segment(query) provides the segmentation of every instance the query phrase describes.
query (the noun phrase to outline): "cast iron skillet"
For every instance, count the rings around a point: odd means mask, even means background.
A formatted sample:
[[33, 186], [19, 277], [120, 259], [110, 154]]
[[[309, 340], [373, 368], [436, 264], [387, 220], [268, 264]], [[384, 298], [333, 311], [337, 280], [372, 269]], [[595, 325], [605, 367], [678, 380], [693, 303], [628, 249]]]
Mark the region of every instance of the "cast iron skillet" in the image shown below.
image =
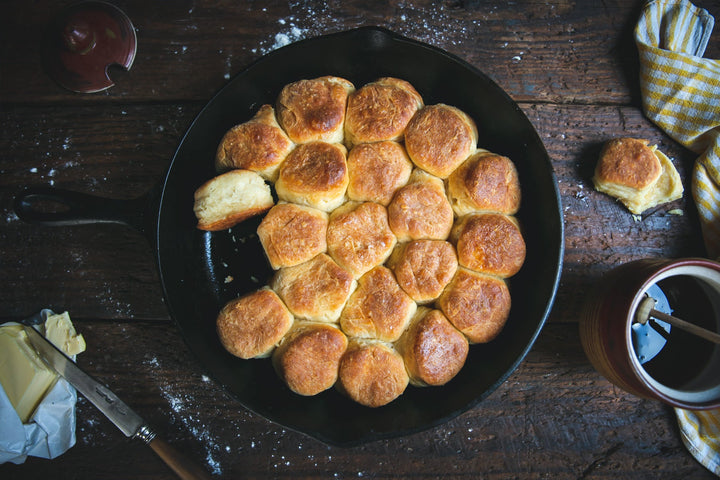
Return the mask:
[[[550, 311], [559, 280], [563, 254], [563, 226], [558, 189], [549, 158], [532, 124], [506, 93], [477, 69], [448, 53], [379, 28], [368, 27], [301, 41], [267, 54], [230, 81], [197, 116], [180, 143], [160, 191], [156, 218], [152, 207], [142, 213], [149, 202], [146, 198], [125, 202], [96, 199], [91, 203], [77, 194], [51, 194], [67, 203], [70, 210], [61, 217], [33, 212], [32, 201], [51, 192], [27, 191], [16, 199], [16, 211], [23, 220], [57, 224], [116, 221], [142, 227], [142, 216], [156, 227], [148, 231], [155, 244], [160, 275], [169, 310], [187, 344], [210, 375], [244, 407], [276, 423], [334, 445], [354, 445], [377, 439], [403, 435], [438, 425], [477, 405], [507, 379], [531, 348]], [[500, 336], [489, 344], [472, 346], [464, 369], [446, 386], [429, 388], [409, 387], [401, 397], [385, 407], [371, 409], [354, 403], [332, 389], [310, 398], [293, 394], [276, 376], [269, 360], [240, 360], [225, 352], [217, 338], [213, 321], [226, 301], [266, 284], [271, 273], [254, 231], [260, 219], [249, 220], [227, 232], [198, 232], [193, 211], [193, 193], [203, 182], [214, 176], [213, 159], [219, 140], [229, 128], [250, 118], [263, 103], [273, 103], [282, 86], [295, 80], [334, 74], [348, 79], [358, 87], [381, 76], [394, 76], [410, 81], [422, 95], [426, 104], [445, 103], [461, 108], [477, 121], [480, 146], [512, 158], [518, 169], [524, 199], [518, 214], [527, 243], [527, 259], [521, 271], [510, 280], [513, 302], [510, 318]]]

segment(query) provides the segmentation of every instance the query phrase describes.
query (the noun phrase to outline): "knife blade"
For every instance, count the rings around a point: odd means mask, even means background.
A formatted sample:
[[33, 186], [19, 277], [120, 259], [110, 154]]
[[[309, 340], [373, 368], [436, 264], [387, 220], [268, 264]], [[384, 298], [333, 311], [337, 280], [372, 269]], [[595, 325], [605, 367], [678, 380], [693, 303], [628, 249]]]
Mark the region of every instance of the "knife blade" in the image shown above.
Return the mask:
[[34, 328], [27, 325], [23, 326], [30, 342], [42, 360], [59, 375], [66, 379], [74, 387], [128, 437], [140, 440], [151, 447], [160, 458], [182, 479], [209, 479], [208, 474], [198, 466], [183, 457], [172, 447], [161, 439], [157, 438], [156, 434], [144, 420], [108, 388], [85, 372], [60, 350]]
[[131, 409], [110, 390], [82, 370], [67, 356], [33, 328], [25, 326], [25, 330], [31, 343], [43, 360], [55, 371], [72, 385], [128, 437], [134, 437], [145, 425], [143, 419]]

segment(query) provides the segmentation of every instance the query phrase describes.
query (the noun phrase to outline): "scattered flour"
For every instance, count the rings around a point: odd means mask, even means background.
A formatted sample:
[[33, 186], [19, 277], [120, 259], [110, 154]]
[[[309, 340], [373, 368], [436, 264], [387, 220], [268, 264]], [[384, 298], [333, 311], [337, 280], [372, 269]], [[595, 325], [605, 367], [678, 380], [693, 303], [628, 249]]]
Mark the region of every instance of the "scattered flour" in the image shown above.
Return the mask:
[[109, 283], [104, 283], [103, 287], [105, 290], [105, 294], [98, 297], [98, 300], [104, 305], [110, 307], [114, 307], [116, 312], [129, 318], [134, 318], [133, 308], [130, 303], [124, 303], [120, 300], [116, 299], [112, 291]]
[[[230, 452], [230, 446], [221, 447], [217, 442], [210, 432], [208, 427], [192, 413], [197, 409], [196, 400], [190, 396], [178, 393], [172, 384], [161, 385], [161, 395], [169, 404], [173, 413], [172, 416], [173, 421], [180, 422], [199, 442], [205, 450], [205, 460], [212, 474], [217, 475], [222, 475], [222, 467], [220, 462], [217, 457], [222, 451]], [[145, 361], [146, 365], [156, 368], [160, 368], [160, 363], [156, 356]], [[203, 375], [202, 379], [205, 383], [210, 381], [209, 377]]]
[[[473, 28], [482, 28], [482, 22], [478, 21], [469, 22], [460, 14], [442, 4], [438, 5], [434, 3], [429, 6], [420, 6], [402, 1], [395, 6], [396, 12], [391, 21], [383, 26], [400, 34], [415, 38], [417, 40], [442, 47], [464, 43], [473, 37]], [[315, 4], [299, 1], [289, 2], [290, 13], [287, 17], [278, 19], [279, 31], [273, 36], [263, 41], [250, 51], [262, 55], [300, 40], [338, 31], [344, 30], [348, 27], [337, 18], [331, 5], [327, 3]]]

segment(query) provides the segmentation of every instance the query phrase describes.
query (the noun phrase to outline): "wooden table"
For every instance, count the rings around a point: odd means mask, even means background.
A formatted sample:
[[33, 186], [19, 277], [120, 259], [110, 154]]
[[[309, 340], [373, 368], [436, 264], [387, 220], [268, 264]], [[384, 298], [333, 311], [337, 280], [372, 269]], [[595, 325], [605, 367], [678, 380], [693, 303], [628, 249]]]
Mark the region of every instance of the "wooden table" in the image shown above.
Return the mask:
[[[637, 258], [703, 256], [703, 248], [688, 182], [694, 155], [677, 144], [643, 116], [638, 83], [638, 60], [632, 34], [643, 2], [548, 1], [491, 2], [482, 0], [385, 2], [370, 1], [322, 2], [115, 1], [135, 23], [138, 41], [137, 59], [129, 72], [112, 69], [115, 87], [98, 94], [73, 94], [58, 86], [43, 73], [39, 58], [41, 31], [65, 2], [5, 2], [0, 52], [0, 211], [0, 321], [19, 320], [45, 307], [69, 312], [89, 345], [77, 362], [108, 385], [156, 426], [163, 437], [214, 475], [225, 478], [560, 478], [700, 479], [713, 477], [683, 448], [672, 410], [654, 401], [639, 399], [614, 387], [591, 367], [579, 343], [577, 323], [583, 300], [592, 284], [613, 267]], [[550, 155], [561, 192], [566, 231], [564, 269], [553, 311], [533, 349], [512, 376], [481, 404], [445, 424], [417, 434], [350, 448], [331, 447], [246, 411], [207, 376], [184, 345], [166, 309], [151, 247], [140, 233], [120, 225], [104, 225], [46, 228], [24, 223], [13, 213], [12, 200], [22, 186], [52, 186], [120, 199], [137, 198], [158, 185], [186, 128], [215, 92], [257, 58], [291, 41], [365, 25], [378, 25], [447, 50], [481, 69], [517, 101], [537, 130]], [[149, 448], [128, 440], [82, 397], [77, 408], [77, 445], [53, 461], [29, 458], [24, 465], [0, 465], [1, 478], [175, 478]], [[602, 143], [618, 135], [647, 138], [673, 159], [687, 188], [683, 200], [634, 217], [610, 197], [594, 192], [590, 178]], [[714, 34], [706, 56], [720, 59], [720, 35]], [[720, 19], [720, 1], [697, 1]]]

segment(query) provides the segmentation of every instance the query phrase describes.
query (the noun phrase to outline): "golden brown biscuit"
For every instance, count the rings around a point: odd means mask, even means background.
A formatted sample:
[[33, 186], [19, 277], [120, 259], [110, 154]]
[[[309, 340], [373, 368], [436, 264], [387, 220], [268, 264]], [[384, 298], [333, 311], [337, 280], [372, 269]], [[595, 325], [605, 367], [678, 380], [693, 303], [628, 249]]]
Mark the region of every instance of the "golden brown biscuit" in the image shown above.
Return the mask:
[[263, 288], [227, 303], [220, 312], [216, 320], [217, 333], [224, 348], [233, 355], [244, 359], [264, 357], [268, 356], [292, 326], [293, 322], [293, 316], [278, 296], [271, 289]]
[[283, 268], [277, 271], [271, 281], [271, 287], [285, 303], [290, 311], [298, 318], [318, 322], [337, 322], [341, 312], [348, 298], [356, 287], [357, 283], [350, 273], [339, 266], [326, 254], [320, 254], [310, 260], [298, 265]]
[[342, 143], [344, 138], [344, 124], [348, 95], [356, 89], [347, 79], [331, 76], [318, 77], [320, 78], [302, 80], [286, 85], [282, 90], [277, 100], [277, 111], [278, 121], [291, 140], [297, 143], [305, 143], [313, 141], [321, 141], [329, 143]]
[[269, 105], [263, 105], [251, 120], [233, 127], [223, 137], [216, 153], [215, 167], [219, 171], [224, 171], [232, 169], [244, 169], [254, 171], [261, 175], [265, 180], [275, 181], [278, 167], [292, 149], [294, 145], [277, 122], [273, 107]]
[[297, 265], [311, 259], [317, 255], [327, 251], [327, 236], [328, 214], [315, 208], [288, 203], [282, 203], [274, 206], [265, 216], [257, 229], [259, 239], [272, 268], [276, 270], [282, 267]]
[[471, 214], [460, 218], [456, 223], [452, 231], [450, 240], [456, 245], [459, 264], [474, 271], [491, 274], [504, 278], [512, 276], [518, 272], [524, 263], [526, 252], [526, 245], [515, 218], [499, 214]]
[[383, 266], [378, 266], [368, 272], [359, 279], [357, 288], [350, 297], [340, 317], [340, 324], [343, 331], [350, 337], [367, 338], [373, 338], [383, 341], [392, 342], [398, 339], [417, 309], [416, 303], [400, 288], [391, 271]]
[[403, 358], [410, 378], [410, 384], [417, 386], [436, 386], [445, 384], [457, 375], [464, 365], [469, 349], [467, 338], [451, 324], [441, 311], [422, 307], [417, 312], [410, 325], [395, 346]]
[[381, 342], [362, 342], [352, 341], [340, 362], [337, 386], [338, 390], [360, 404], [373, 408], [385, 405], [394, 400], [404, 392], [409, 382], [409, 378], [401, 356], [391, 347]]
[[459, 217], [470, 213], [487, 212], [492, 212], [510, 215], [516, 214], [520, 206], [521, 193], [518, 175], [515, 165], [509, 158], [482, 150], [479, 150], [464, 162], [448, 177], [447, 184], [448, 197], [455, 213]]
[[466, 159], [476, 150], [478, 135], [475, 123], [467, 114], [455, 107], [443, 104], [424, 106], [410, 121], [405, 132], [405, 146], [410, 157], [416, 166], [440, 178], [446, 178]]
[[257, 173], [247, 170], [233, 170], [217, 176], [206, 182], [197, 189], [194, 194], [194, 212], [198, 220], [197, 228], [202, 230], [211, 231], [225, 230], [252, 216], [258, 215], [270, 209], [274, 203], [270, 188]]
[[460, 267], [455, 276], [438, 300], [436, 304], [452, 324], [466, 336], [471, 343], [487, 343], [496, 337], [503, 328], [508, 318], [511, 305], [511, 297], [505, 281], [496, 277], [471, 271]]
[[272, 359], [274, 368], [278, 374], [291, 390], [300, 395], [308, 396], [317, 394], [333, 386], [337, 380], [338, 374], [339, 362], [346, 350], [348, 343], [347, 337], [337, 328], [333, 325], [308, 322], [297, 322], [273, 353]]
[[397, 78], [385, 77], [365, 85], [349, 95], [345, 124], [345, 141], [348, 146], [359, 144], [388, 140], [399, 141], [403, 139], [405, 128], [412, 117], [423, 105], [422, 97], [409, 82]]
[[388, 141], [381, 142], [360, 144], [350, 150], [347, 160], [349, 175], [349, 181], [347, 192], [349, 199], [357, 201], [372, 201], [387, 207], [396, 191], [407, 183], [412, 171], [412, 164], [403, 147], [399, 143]]
[[399, 245], [392, 254], [387, 264], [394, 272], [398, 283], [401, 287], [412, 299], [421, 304], [427, 303], [436, 299], [454, 276], [458, 266], [458, 261], [454, 247], [448, 241], [438, 240], [417, 240]]
[[408, 184], [398, 190], [388, 207], [388, 218], [390, 226], [400, 242], [422, 239], [436, 239], [443, 240], [447, 238], [452, 228], [454, 217], [452, 208], [445, 194], [443, 182], [438, 178], [416, 169], [412, 174]]
[[397, 241], [388, 224], [386, 208], [374, 202], [355, 203], [349, 202], [334, 210], [330, 215], [327, 231], [327, 239], [328, 253], [339, 265], [351, 273], [357, 278], [374, 267], [383, 263], [391, 253]]
[[593, 180], [596, 190], [618, 198], [633, 214], [640, 214], [649, 208], [681, 198], [683, 193], [683, 187], [678, 173], [670, 159], [654, 146], [648, 146], [647, 140], [628, 138], [619, 138], [608, 141], [604, 146], [595, 170]]
[[279, 198], [288, 202], [309, 206], [328, 212], [338, 207], [344, 202], [347, 186], [349, 181], [346, 157], [347, 151], [343, 145], [318, 142], [312, 142], [297, 146], [286, 158], [280, 168], [278, 178], [275, 184], [275, 188]]

